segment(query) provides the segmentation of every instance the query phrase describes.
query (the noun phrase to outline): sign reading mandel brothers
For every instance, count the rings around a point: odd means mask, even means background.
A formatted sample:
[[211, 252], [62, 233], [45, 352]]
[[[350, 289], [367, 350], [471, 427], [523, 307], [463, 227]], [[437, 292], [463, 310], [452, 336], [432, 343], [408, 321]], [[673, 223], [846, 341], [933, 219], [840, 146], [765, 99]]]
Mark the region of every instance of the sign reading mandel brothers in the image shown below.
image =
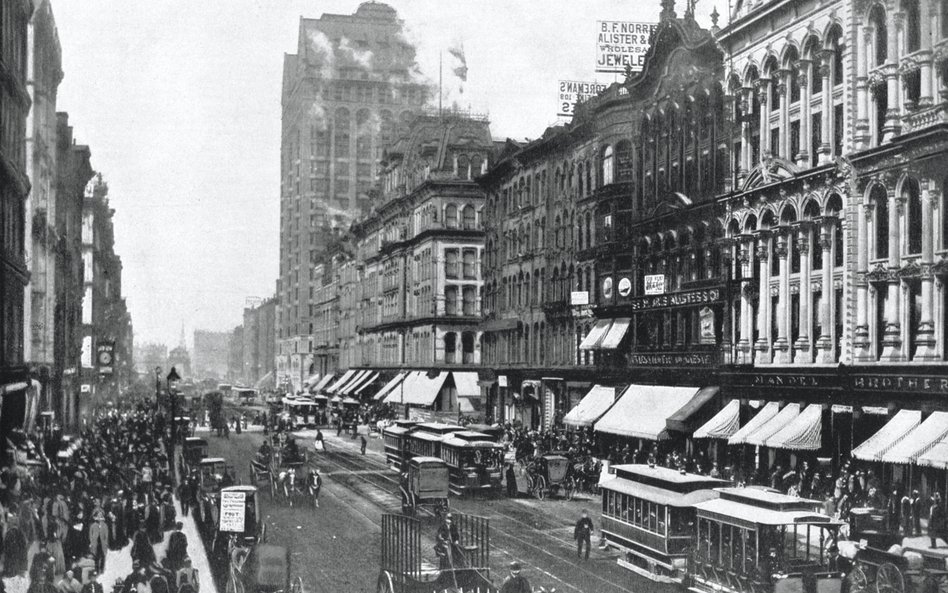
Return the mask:
[[597, 53], [596, 72], [624, 73], [628, 67], [634, 72], [643, 70], [652, 32], [658, 27], [657, 23], [650, 23], [615, 21], [597, 21]]

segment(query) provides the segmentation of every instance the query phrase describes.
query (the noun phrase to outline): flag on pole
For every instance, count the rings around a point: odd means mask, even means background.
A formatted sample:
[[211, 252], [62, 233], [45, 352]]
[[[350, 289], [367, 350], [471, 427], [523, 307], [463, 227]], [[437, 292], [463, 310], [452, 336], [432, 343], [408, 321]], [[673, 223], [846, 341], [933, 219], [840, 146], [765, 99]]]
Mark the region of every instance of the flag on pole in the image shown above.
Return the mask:
[[468, 69], [464, 52], [463, 44], [459, 43], [458, 44], [449, 48], [448, 52], [459, 64], [452, 69], [453, 73], [461, 80], [466, 82], [467, 78]]

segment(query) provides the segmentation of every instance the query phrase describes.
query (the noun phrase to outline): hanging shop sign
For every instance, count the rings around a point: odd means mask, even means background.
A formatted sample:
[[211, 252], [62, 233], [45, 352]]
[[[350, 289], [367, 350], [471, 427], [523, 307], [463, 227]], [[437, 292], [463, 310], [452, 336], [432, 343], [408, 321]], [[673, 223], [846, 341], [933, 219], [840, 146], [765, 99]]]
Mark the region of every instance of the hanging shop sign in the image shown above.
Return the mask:
[[646, 275], [644, 279], [644, 295], [660, 295], [665, 293], [665, 276], [662, 274], [654, 274], [652, 275]]
[[640, 72], [644, 67], [646, 54], [649, 48], [651, 35], [658, 27], [658, 23], [650, 23], [619, 21], [597, 21], [597, 47], [596, 72], [623, 73], [628, 69], [634, 72]]
[[717, 343], [716, 339], [715, 324], [715, 312], [711, 307], [705, 306], [699, 310], [699, 344], [708, 345], [713, 345]]
[[508, 383], [507, 376], [505, 375], [499, 375], [498, 378], [498, 386], [504, 388], [508, 387]]
[[557, 116], [573, 116], [575, 107], [578, 102], [584, 102], [596, 96], [607, 88], [607, 85], [593, 81], [558, 80], [557, 105]]
[[602, 287], [602, 295], [605, 300], [610, 300], [613, 295], [613, 281], [611, 277], [607, 277], [603, 280]]
[[618, 292], [621, 297], [627, 297], [631, 294], [632, 286], [631, 280], [625, 277], [621, 278], [618, 284]]
[[589, 299], [589, 291], [572, 291], [570, 297], [570, 302], [572, 306], [584, 306], [590, 304]]

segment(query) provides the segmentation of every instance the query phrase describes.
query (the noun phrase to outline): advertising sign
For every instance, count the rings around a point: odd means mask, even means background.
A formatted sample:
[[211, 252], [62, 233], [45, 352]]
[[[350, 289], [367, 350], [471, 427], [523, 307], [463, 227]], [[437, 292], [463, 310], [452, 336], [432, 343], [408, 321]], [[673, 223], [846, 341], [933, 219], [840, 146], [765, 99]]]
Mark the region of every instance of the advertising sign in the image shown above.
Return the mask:
[[572, 116], [577, 102], [583, 102], [595, 96], [606, 89], [608, 85], [592, 81], [580, 81], [560, 80], [558, 83], [557, 102], [558, 100], [557, 116]]
[[618, 292], [621, 297], [627, 297], [630, 295], [632, 288], [632, 284], [630, 278], [624, 277], [619, 280], [618, 286]]
[[613, 281], [611, 277], [607, 277], [603, 280], [602, 287], [602, 291], [603, 297], [607, 300], [611, 299], [613, 295]]
[[504, 375], [499, 375], [498, 378], [498, 386], [506, 388], [508, 385], [507, 377]]
[[576, 306], [589, 305], [589, 291], [571, 291], [571, 305]]
[[649, 23], [618, 21], [597, 21], [597, 53], [596, 72], [617, 73], [624, 73], [628, 67], [634, 72], [638, 72], [643, 69], [651, 35], [658, 27], [657, 23]]
[[713, 345], [716, 344], [715, 325], [715, 313], [710, 307], [704, 306], [699, 311], [699, 344]]
[[81, 345], [81, 364], [83, 368], [93, 368], [93, 351], [92, 336], [84, 336]]
[[644, 281], [644, 295], [660, 295], [665, 293], [665, 276], [662, 274], [655, 274], [653, 275], [646, 275]]
[[219, 521], [219, 530], [223, 532], [240, 533], [244, 531], [245, 525], [246, 499], [246, 493], [238, 491], [222, 491], [220, 494], [220, 501], [221, 507]]
[[113, 373], [114, 357], [114, 342], [110, 341], [102, 341], [97, 344], [97, 348], [96, 361], [98, 368], [100, 374], [108, 375]]

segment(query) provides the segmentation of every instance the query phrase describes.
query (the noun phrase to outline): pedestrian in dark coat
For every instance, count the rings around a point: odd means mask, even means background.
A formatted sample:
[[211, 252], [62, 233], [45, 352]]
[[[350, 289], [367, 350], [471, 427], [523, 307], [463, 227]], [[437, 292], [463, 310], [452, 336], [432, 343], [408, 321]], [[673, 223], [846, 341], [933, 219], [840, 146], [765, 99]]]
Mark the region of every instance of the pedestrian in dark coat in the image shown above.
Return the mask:
[[364, 435], [360, 435], [361, 444], [360, 445], [360, 450], [362, 455], [365, 455], [366, 452], [367, 442]]
[[176, 572], [183, 564], [184, 559], [187, 557], [187, 547], [188, 543], [187, 536], [182, 532], [183, 524], [179, 522], [175, 524], [175, 530], [170, 534], [166, 558], [167, 565], [170, 571]]
[[573, 536], [577, 543], [577, 557], [583, 558], [583, 548], [585, 544], [585, 559], [589, 560], [591, 535], [594, 529], [593, 521], [589, 518], [587, 511], [583, 509], [581, 518], [575, 524]]
[[928, 532], [933, 550], [937, 546], [937, 538], [943, 535], [945, 528], [945, 510], [943, 506], [940, 493], [936, 492], [932, 498], [929, 514]]
[[505, 475], [507, 494], [509, 498], [516, 498], [518, 495], [518, 489], [516, 481], [516, 476], [513, 464], [508, 464]]
[[923, 512], [922, 506], [923, 506], [922, 500], [919, 494], [918, 490], [913, 490], [911, 503], [913, 526], [913, 535], [918, 536], [922, 534], [921, 526], [921, 516]]
[[527, 579], [520, 574], [521, 568], [519, 563], [514, 562], [510, 564], [510, 575], [504, 582], [499, 593], [532, 593], [532, 589]]
[[88, 554], [89, 544], [82, 520], [83, 516], [81, 510], [77, 515], [74, 523], [70, 525], [63, 543], [63, 553], [67, 566], [71, 566], [78, 559]]
[[140, 529], [134, 534], [131, 552], [131, 556], [133, 560], [138, 562], [143, 566], [150, 566], [155, 560], [155, 554], [152, 543], [149, 539], [148, 535], [144, 529]]

